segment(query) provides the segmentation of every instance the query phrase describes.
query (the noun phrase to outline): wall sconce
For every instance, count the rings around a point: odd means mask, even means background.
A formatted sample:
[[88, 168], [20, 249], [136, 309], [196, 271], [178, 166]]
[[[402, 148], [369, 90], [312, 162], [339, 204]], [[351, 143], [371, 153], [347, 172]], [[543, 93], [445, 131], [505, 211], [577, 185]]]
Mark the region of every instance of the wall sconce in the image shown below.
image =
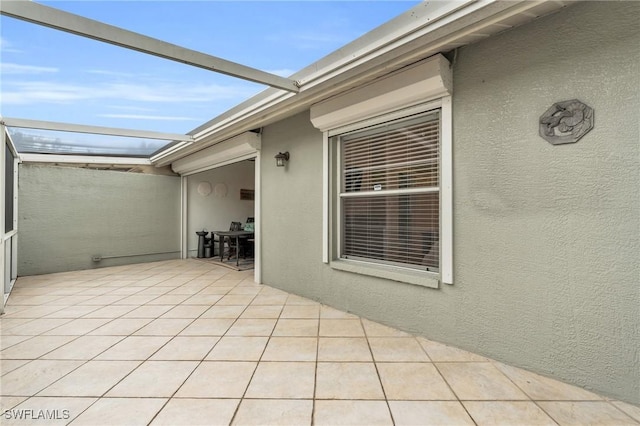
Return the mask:
[[280, 152], [275, 156], [276, 162], [277, 167], [284, 167], [289, 160], [289, 153], [288, 151], [284, 153]]

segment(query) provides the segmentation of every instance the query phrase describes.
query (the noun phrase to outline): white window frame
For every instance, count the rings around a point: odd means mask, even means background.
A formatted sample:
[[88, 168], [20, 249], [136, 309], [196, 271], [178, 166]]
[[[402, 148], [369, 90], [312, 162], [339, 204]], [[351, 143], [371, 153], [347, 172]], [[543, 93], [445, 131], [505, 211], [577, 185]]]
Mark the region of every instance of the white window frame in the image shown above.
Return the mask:
[[[323, 173], [324, 186], [323, 197], [323, 261], [335, 269], [375, 276], [427, 287], [437, 288], [440, 283], [453, 284], [452, 233], [452, 125], [451, 96], [445, 96], [436, 101], [415, 106], [324, 132], [323, 143], [323, 158], [324, 162]], [[438, 111], [440, 115], [440, 219], [440, 258], [439, 273], [366, 261], [341, 258], [341, 241], [342, 219], [340, 209], [340, 160], [337, 147], [332, 141], [333, 137], [377, 124], [409, 117], [413, 115]]]
[[[440, 283], [453, 284], [453, 208], [452, 129], [452, 74], [450, 64], [443, 56], [438, 54], [367, 84], [313, 105], [311, 109], [311, 120], [314, 126], [323, 132], [323, 262], [336, 269], [365, 274], [418, 285], [437, 288]], [[439, 273], [421, 271], [364, 262], [339, 259], [337, 246], [339, 228], [336, 216], [337, 172], [335, 159], [336, 154], [330, 140], [332, 136], [371, 126], [384, 121], [391, 121], [439, 108], [441, 124], [440, 133], [441, 141], [440, 152], [440, 264]]]

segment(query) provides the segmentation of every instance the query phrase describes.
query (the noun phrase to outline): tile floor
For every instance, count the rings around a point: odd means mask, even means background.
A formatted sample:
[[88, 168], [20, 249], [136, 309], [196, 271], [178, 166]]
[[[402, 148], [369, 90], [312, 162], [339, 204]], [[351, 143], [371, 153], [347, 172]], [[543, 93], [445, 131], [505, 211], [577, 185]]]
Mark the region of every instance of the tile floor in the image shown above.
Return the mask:
[[426, 425], [505, 424], [509, 425], [640, 424], [640, 408], [616, 401], [461, 350], [408, 334], [270, 287], [253, 284], [252, 271], [238, 272], [194, 260], [173, 261], [19, 278], [4, 315], [0, 320], [1, 338], [0, 424], [138, 425], [255, 424], [280, 425]]

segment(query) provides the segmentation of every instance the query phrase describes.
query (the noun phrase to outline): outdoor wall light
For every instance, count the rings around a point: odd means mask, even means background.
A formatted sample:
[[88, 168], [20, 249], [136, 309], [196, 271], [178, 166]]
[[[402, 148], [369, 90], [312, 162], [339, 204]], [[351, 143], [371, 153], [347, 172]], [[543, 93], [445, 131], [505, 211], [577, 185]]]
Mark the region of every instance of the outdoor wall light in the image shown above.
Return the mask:
[[284, 167], [289, 160], [289, 153], [288, 151], [284, 153], [280, 152], [275, 156], [276, 162], [277, 167]]

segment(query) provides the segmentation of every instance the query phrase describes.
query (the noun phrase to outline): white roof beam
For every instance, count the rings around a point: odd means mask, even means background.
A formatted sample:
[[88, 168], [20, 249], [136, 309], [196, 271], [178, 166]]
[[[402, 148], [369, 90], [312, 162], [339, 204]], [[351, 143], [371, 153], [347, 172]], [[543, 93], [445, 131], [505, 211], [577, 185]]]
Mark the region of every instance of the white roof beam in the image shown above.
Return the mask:
[[105, 135], [151, 139], [175, 141], [193, 142], [194, 138], [190, 135], [167, 133], [139, 130], [116, 128], [84, 125], [65, 123], [36, 120], [4, 117], [0, 120], [6, 127], [24, 128], [46, 130], [79, 133], [83, 133]]
[[41, 154], [23, 153], [18, 155], [23, 162], [53, 163], [70, 164], [89, 164], [112, 165], [152, 165], [151, 161], [145, 158], [129, 157], [94, 156], [82, 155], [75, 155]]
[[296, 81], [193, 50], [182, 47], [120, 28], [26, 0], [4, 1], [0, 12], [3, 15], [67, 32], [111, 44], [216, 72], [247, 80], [292, 92], [298, 92], [299, 88]]

